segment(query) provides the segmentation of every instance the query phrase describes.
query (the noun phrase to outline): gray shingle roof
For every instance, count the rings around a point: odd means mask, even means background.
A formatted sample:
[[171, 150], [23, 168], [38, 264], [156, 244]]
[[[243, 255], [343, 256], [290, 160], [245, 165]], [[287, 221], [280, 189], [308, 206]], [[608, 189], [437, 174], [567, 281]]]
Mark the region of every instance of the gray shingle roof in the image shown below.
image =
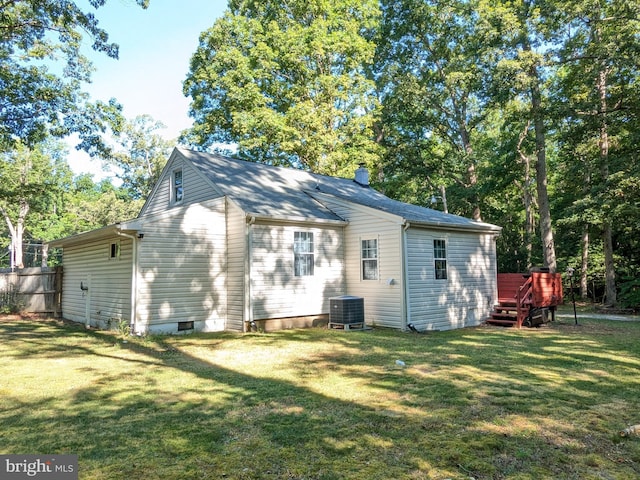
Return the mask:
[[220, 155], [193, 151], [179, 148], [179, 152], [190, 161], [224, 194], [228, 196], [249, 215], [272, 217], [287, 219], [316, 219], [322, 221], [339, 221], [344, 220], [322, 203], [322, 194], [329, 195], [339, 199], [368, 207], [394, 215], [413, 224], [446, 228], [478, 230], [500, 231], [500, 227], [431, 209], [393, 200], [370, 187], [361, 185], [350, 179], [338, 178], [310, 173], [305, 171], [271, 166], [229, 158]]

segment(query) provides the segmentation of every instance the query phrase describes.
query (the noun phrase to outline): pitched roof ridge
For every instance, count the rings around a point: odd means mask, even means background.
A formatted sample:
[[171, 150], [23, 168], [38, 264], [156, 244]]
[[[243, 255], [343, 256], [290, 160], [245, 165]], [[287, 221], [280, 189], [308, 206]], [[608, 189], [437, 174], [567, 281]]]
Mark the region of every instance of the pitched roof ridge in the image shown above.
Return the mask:
[[299, 168], [276, 165], [271, 165], [267, 163], [243, 159], [221, 154], [216, 152], [200, 151], [180, 146], [178, 148], [184, 153], [193, 155], [215, 157], [223, 161], [235, 162], [267, 169], [271, 170], [275, 170], [281, 173], [286, 177], [299, 176], [305, 175], [308, 177], [316, 178], [316, 177], [326, 179], [330, 181], [341, 181], [354, 182], [353, 179], [345, 177], [337, 177], [326, 174], [323, 174]]

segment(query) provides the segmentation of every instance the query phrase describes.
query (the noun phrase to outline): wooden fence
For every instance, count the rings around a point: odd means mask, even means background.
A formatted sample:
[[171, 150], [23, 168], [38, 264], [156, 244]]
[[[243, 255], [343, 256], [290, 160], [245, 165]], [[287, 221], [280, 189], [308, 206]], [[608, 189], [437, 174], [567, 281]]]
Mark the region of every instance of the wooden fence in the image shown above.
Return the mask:
[[[60, 266], [53, 268], [26, 268], [11, 272], [0, 272], [0, 307], [16, 307], [20, 312], [29, 313], [45, 313], [57, 316], [61, 314], [62, 275], [63, 270]], [[12, 305], [5, 305], [1, 303], [9, 303]]]

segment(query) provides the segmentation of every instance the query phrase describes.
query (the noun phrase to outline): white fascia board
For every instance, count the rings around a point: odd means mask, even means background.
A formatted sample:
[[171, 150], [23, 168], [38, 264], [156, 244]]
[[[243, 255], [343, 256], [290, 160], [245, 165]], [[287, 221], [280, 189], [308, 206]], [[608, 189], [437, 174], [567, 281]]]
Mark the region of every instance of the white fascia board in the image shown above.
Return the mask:
[[407, 223], [413, 228], [417, 228], [434, 230], [447, 231], [490, 234], [498, 235], [502, 232], [502, 227], [497, 226], [480, 222], [476, 225], [463, 226], [461, 225], [453, 225], [449, 223], [439, 222], [430, 222], [408, 221]]
[[290, 223], [324, 224], [344, 226], [349, 224], [349, 222], [345, 220], [324, 219], [293, 216], [286, 216], [268, 215], [256, 213], [244, 212], [248, 221], [262, 221], [270, 223]]
[[50, 247], [57, 248], [99, 239], [118, 235], [119, 232], [123, 232], [133, 234], [139, 230], [133, 223], [126, 222], [124, 223], [119, 223], [107, 226], [97, 229], [77, 234], [47, 242]]

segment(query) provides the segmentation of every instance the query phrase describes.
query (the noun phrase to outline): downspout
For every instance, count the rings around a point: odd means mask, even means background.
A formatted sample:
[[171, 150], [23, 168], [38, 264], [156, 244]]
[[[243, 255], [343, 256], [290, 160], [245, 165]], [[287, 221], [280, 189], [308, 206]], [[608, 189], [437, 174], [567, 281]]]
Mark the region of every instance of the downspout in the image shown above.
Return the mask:
[[250, 331], [253, 320], [253, 313], [251, 291], [251, 273], [252, 241], [252, 226], [256, 220], [254, 215], [247, 218], [246, 235], [246, 247], [247, 249], [245, 257], [245, 285], [244, 289], [245, 299], [245, 311], [243, 329], [245, 333]]
[[405, 221], [402, 231], [402, 235], [403, 277], [404, 299], [405, 305], [405, 313], [404, 324], [402, 330], [406, 330], [409, 323], [411, 323], [411, 305], [409, 277], [408, 245], [407, 232], [411, 225], [409, 221]]
[[131, 305], [131, 315], [130, 328], [132, 334], [138, 334], [137, 327], [137, 282], [138, 272], [137, 249], [138, 246], [137, 237], [133, 235], [127, 234], [121, 231], [117, 231], [118, 235], [132, 240], [132, 268], [131, 291], [131, 297], [130, 301]]

